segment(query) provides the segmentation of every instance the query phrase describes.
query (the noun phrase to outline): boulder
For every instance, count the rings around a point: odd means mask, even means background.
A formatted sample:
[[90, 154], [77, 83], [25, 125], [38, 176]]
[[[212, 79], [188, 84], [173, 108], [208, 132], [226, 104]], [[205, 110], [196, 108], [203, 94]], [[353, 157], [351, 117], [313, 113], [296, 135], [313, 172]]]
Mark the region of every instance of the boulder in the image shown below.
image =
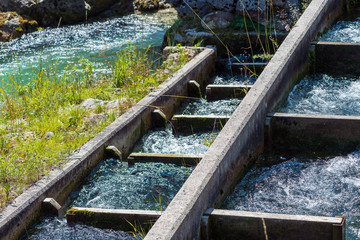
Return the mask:
[[124, 99], [120, 99], [111, 101], [105, 101], [97, 99], [90, 98], [85, 100], [80, 104], [80, 107], [85, 109], [88, 110], [95, 110], [98, 105], [104, 106], [103, 107], [107, 110], [112, 110], [117, 108], [121, 105], [120, 104], [124, 102]]
[[15, 11], [21, 14], [27, 15], [38, 21], [42, 26], [54, 25], [58, 25], [60, 22], [66, 24], [71, 24], [86, 20], [90, 16], [98, 14], [114, 6], [121, 7], [124, 9], [124, 14], [128, 13], [130, 7], [127, 7], [132, 0], [100, 0], [102, 1], [94, 0], [25, 0], [0, 0], [0, 11]]
[[201, 17], [203, 17], [207, 14], [213, 11], [213, 9], [208, 5], [206, 0], [189, 0], [185, 2], [182, 2], [177, 8], [179, 15], [183, 17], [189, 15], [194, 15], [192, 9]]
[[25, 18], [21, 16], [15, 12], [0, 12], [0, 41], [10, 41], [10, 40], [21, 36], [22, 34], [31, 32], [37, 30], [38, 26], [37, 22], [31, 19], [27, 18]]
[[212, 29], [220, 29], [225, 28], [229, 26], [233, 19], [233, 14], [232, 14], [228, 12], [221, 11], [217, 11], [208, 14], [204, 17], [202, 22], [201, 23], [203, 28], [207, 30], [209, 26]]
[[237, 13], [242, 14], [246, 13], [246, 16], [249, 16], [254, 20], [266, 10], [267, 5], [267, 1], [265, 0], [240, 0], [237, 2], [236, 9]]
[[215, 0], [207, 0], [208, 5], [212, 8], [216, 10], [219, 10], [229, 12], [233, 12], [235, 9], [235, 0], [221, 0], [223, 1]]
[[1, 0], [0, 3], [0, 11], [4, 12], [13, 11], [14, 11], [20, 14], [26, 14], [28, 10], [29, 9], [34, 5], [35, 5], [37, 1], [35, 0]]

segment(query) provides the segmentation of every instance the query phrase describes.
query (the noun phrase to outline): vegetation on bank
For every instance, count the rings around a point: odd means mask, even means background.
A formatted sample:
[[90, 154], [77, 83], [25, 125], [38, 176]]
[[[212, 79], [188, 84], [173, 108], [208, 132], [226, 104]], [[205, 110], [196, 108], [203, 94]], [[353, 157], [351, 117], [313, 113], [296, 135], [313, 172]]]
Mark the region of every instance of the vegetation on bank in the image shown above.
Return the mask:
[[[171, 58], [162, 62], [160, 57], [148, 49], [140, 50], [135, 47], [131, 46], [119, 53], [109, 75], [95, 76], [93, 63], [85, 59], [81, 59], [78, 66], [69, 66], [60, 76], [56, 66], [47, 66], [37, 71], [34, 69], [34, 78], [26, 85], [21, 84], [21, 79], [16, 75], [9, 76], [12, 82], [8, 83], [3, 82], [0, 92], [0, 209], [21, 193], [33, 183], [53, 169], [62, 166], [68, 155], [97, 134], [133, 105], [185, 64], [189, 60], [185, 50], [179, 48], [177, 58]], [[117, 100], [115, 108], [110, 109], [99, 103], [93, 108], [83, 108], [79, 104], [90, 98], [106, 101]]]

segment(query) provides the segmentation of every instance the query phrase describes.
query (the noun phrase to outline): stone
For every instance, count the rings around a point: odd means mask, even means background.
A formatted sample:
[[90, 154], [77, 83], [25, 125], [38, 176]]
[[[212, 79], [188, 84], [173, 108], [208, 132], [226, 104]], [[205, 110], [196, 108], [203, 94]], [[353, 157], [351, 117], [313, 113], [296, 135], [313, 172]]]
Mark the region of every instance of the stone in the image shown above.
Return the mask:
[[155, 10], [159, 8], [159, 1], [157, 0], [134, 0], [133, 5], [135, 10], [144, 11], [151, 11]]
[[106, 119], [106, 118], [105, 114], [93, 114], [85, 117], [83, 117], [82, 121], [87, 125], [96, 125], [100, 123], [102, 121]]
[[[202, 23], [201, 21], [202, 26], [204, 29], [208, 29], [208, 27], [212, 29], [219, 29], [225, 28], [229, 26], [233, 19], [233, 14], [227, 12], [221, 11], [217, 11], [208, 14], [205, 16], [204, 17]], [[205, 22], [206, 24], [206, 25], [204, 24]]]
[[252, 19], [256, 19], [259, 13], [262, 14], [266, 9], [266, 0], [239, 0], [237, 3], [236, 7], [236, 11], [240, 14], [242, 14], [245, 12], [246, 16], [248, 12], [248, 14]]
[[124, 103], [124, 99], [119, 99], [111, 101], [105, 101], [97, 99], [90, 98], [85, 100], [78, 106], [87, 110], [95, 110], [97, 106], [98, 105], [105, 106], [105, 108], [109, 110], [118, 108], [120, 104]]
[[207, 0], [208, 5], [212, 8], [216, 10], [219, 10], [227, 12], [232, 12], [236, 9], [235, 8], [236, 5], [234, 0], [221, 0], [223, 1], [215, 0]]
[[200, 17], [204, 17], [207, 14], [213, 11], [213, 9], [207, 4], [206, 0], [189, 0], [185, 2], [182, 2], [177, 8], [179, 15], [183, 17], [189, 15], [193, 16], [194, 15], [192, 9], [191, 11], [191, 7]]
[[103, 104], [101, 100], [90, 98], [85, 100], [80, 104], [80, 108], [81, 107], [88, 110], [91, 109], [95, 109], [97, 104]]
[[34, 5], [35, 5], [37, 1], [35, 0], [1, 0], [0, 3], [0, 11], [4, 12], [13, 11], [14, 11], [20, 14], [26, 14], [28, 10], [29, 9]]
[[47, 132], [46, 134], [45, 132], [44, 138], [48, 139], [51, 138], [52, 138], [56, 135], [52, 132]]
[[37, 22], [31, 19], [27, 19], [21, 16], [15, 12], [0, 12], [0, 41], [9, 41], [13, 39], [21, 36], [22, 34], [31, 32], [37, 30], [38, 26]]

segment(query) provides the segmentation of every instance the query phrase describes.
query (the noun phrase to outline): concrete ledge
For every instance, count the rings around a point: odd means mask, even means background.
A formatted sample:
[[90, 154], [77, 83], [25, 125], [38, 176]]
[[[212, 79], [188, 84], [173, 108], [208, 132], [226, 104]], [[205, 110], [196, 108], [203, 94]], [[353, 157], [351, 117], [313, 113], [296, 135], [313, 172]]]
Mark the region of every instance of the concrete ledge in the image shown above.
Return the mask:
[[311, 43], [318, 33], [324, 29], [336, 17], [340, 15], [343, 5], [340, 0], [312, 0], [307, 8], [248, 93], [202, 159], [165, 211], [148, 233], [145, 239], [149, 240], [170, 239], [195, 239], [199, 237], [200, 229], [200, 220], [205, 210], [221, 202], [235, 182], [252, 162], [252, 158], [263, 151], [263, 137], [266, 113], [278, 104], [308, 67], [308, 55]]
[[67, 215], [67, 220], [68, 224], [72, 224], [78, 222], [80, 222], [94, 227], [126, 231], [132, 231], [134, 230], [131, 224], [137, 228], [141, 227], [144, 231], [148, 230], [151, 226], [161, 215], [161, 211], [139, 210], [115, 209], [82, 208], [75, 207], [68, 210]]
[[208, 229], [211, 231], [208, 233], [209, 239], [242, 239], [246, 240], [250, 239], [255, 240], [261, 240], [266, 239], [264, 225], [265, 223], [268, 239], [306, 240], [310, 239], [325, 240], [341, 240], [345, 239], [344, 229], [345, 227], [345, 217], [324, 217], [297, 215], [276, 214], [226, 210], [215, 209], [206, 212], [204, 216], [208, 216]]
[[360, 145], [360, 116], [319, 115], [298, 114], [278, 113], [273, 113], [268, 115], [269, 119], [268, 134], [269, 147], [273, 148], [277, 152], [313, 152], [319, 151], [333, 153], [346, 152], [353, 151], [356, 147]]
[[326, 73], [336, 75], [349, 74], [360, 75], [360, 43], [352, 43], [330, 42], [315, 42], [313, 43], [315, 50], [315, 66], [316, 72], [321, 73]]
[[209, 74], [213, 69], [214, 63], [216, 59], [216, 52], [212, 49], [202, 49], [204, 50], [190, 61], [181, 69], [138, 103], [100, 133], [77, 150], [68, 158], [68, 162], [64, 165], [62, 169], [56, 169], [39, 181], [35, 183], [2, 212], [0, 216], [0, 239], [17, 239], [27, 226], [33, 222], [40, 216], [42, 201], [46, 198], [53, 198], [62, 205], [68, 196], [78, 184], [104, 156], [106, 146], [111, 145], [120, 150], [123, 155], [123, 159], [126, 159], [136, 141], [151, 127], [151, 112], [155, 109], [162, 109], [168, 119], [174, 113], [177, 106], [180, 105], [182, 98], [178, 98], [173, 96], [187, 96], [187, 84], [188, 80], [195, 80], [199, 82], [207, 80]]
[[133, 164], [137, 162], [155, 162], [170, 163], [183, 166], [196, 166], [201, 160], [203, 156], [204, 155], [194, 155], [178, 154], [174, 154], [152, 153], [131, 153], [128, 158], [127, 161], [128, 159], [129, 164]]
[[231, 66], [233, 72], [237, 73], [241, 73], [245, 74], [247, 72], [249, 76], [252, 73], [259, 75], [267, 65], [267, 63], [233, 63]]
[[229, 98], [243, 98], [251, 88], [253, 86], [251, 85], [219, 85], [211, 84], [206, 87], [206, 97], [207, 101], [211, 101], [224, 99]]
[[230, 119], [230, 116], [223, 116], [203, 115], [174, 115], [171, 121], [176, 132], [178, 132], [186, 134], [191, 134], [195, 132], [221, 130], [229, 119]]

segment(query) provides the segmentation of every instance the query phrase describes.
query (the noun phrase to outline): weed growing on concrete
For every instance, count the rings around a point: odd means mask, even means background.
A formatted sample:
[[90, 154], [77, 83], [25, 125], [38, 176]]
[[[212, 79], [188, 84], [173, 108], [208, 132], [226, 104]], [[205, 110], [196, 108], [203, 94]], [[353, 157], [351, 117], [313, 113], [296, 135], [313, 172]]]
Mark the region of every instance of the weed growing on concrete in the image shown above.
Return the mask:
[[[154, 54], [155, 58], [148, 58], [152, 53], [150, 49], [140, 50], [133, 46], [129, 46], [128, 48], [118, 53], [118, 58], [114, 61], [112, 74], [105, 76], [95, 76], [94, 66], [88, 59], [82, 59], [78, 62], [80, 67], [71, 66], [61, 75], [57, 73], [56, 66], [48, 66], [40, 62], [40, 70], [36, 71], [39, 66], [34, 67], [35, 76], [29, 84], [24, 85], [18, 75], [8, 76], [12, 80], [7, 83], [3, 82], [0, 93], [0, 209], [8, 203], [29, 186], [55, 168], [59, 167], [66, 162], [66, 157], [102, 130], [129, 108], [184, 65], [188, 60], [183, 51], [179, 49], [179, 58], [176, 64], [170, 65], [168, 61], [161, 62], [159, 56]], [[101, 104], [96, 104], [95, 108], [83, 108], [78, 105], [89, 97], [105, 101], [118, 100], [117, 106], [110, 109]], [[21, 69], [16, 70], [21, 74]]]

